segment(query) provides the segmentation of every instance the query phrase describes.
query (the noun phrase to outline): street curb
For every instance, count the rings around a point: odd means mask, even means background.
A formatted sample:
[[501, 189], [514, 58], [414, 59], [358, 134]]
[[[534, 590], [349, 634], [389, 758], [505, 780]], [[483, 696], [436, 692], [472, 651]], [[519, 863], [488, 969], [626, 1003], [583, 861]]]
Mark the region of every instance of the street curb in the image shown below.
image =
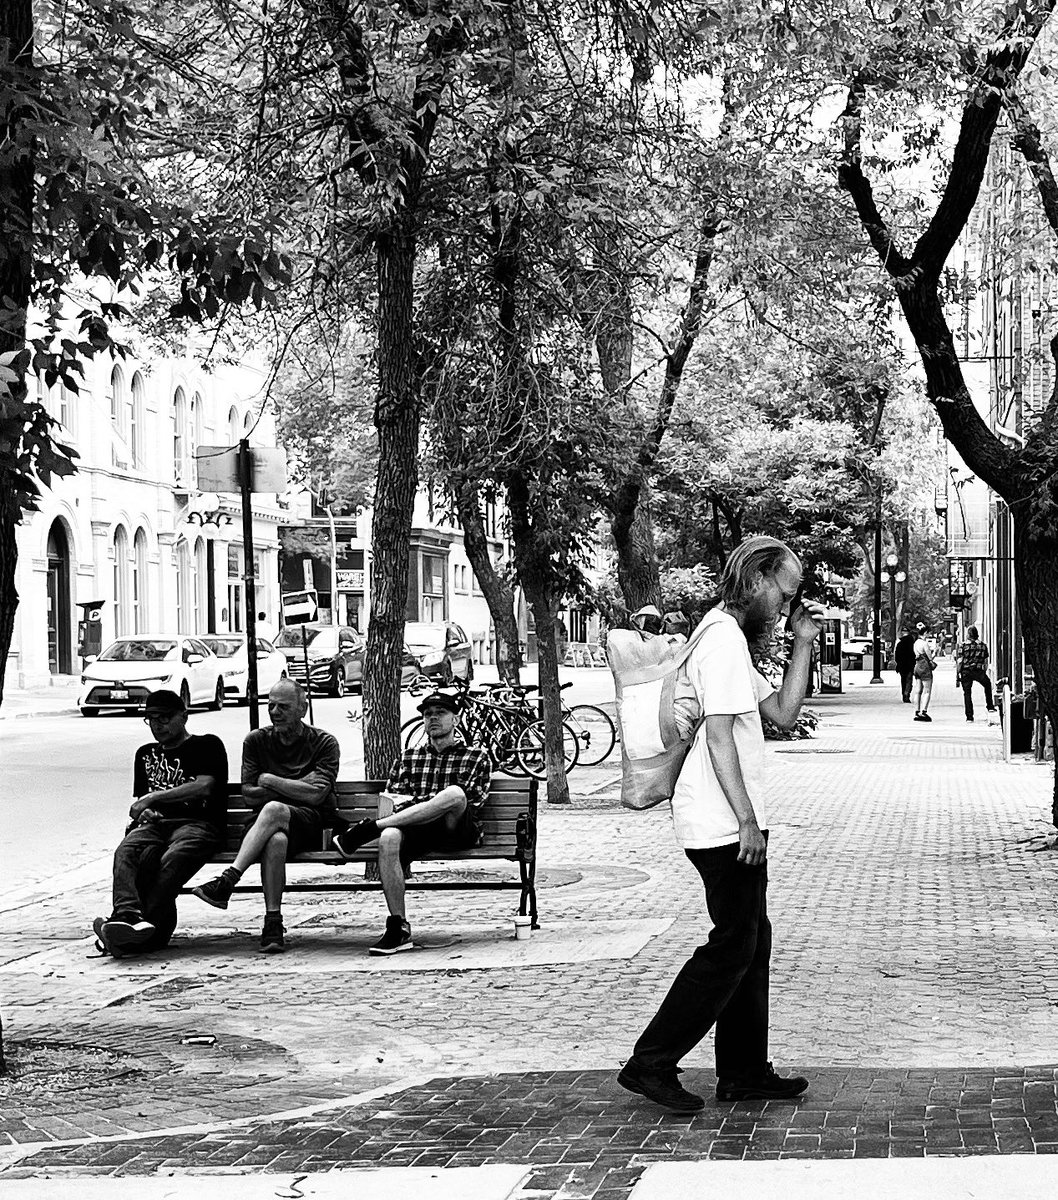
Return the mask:
[[4, 713], [0, 710], [0, 720], [10, 720], [77, 715], [80, 711], [77, 705], [69, 708], [27, 711], [12, 713]]

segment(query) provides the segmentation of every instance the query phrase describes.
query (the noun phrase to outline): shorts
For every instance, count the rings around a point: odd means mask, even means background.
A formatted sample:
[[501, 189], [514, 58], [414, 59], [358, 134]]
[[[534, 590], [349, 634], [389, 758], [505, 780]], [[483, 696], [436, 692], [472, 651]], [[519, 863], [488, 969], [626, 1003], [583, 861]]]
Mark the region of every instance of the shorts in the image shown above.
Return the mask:
[[483, 831], [478, 819], [468, 806], [461, 815], [458, 823], [454, 829], [449, 827], [443, 818], [419, 825], [410, 826], [403, 828], [400, 855], [401, 862], [406, 864], [426, 854], [469, 849], [481, 844]]
[[288, 858], [303, 853], [323, 850], [323, 832], [325, 825], [324, 817], [319, 809], [309, 806], [288, 805], [290, 819], [288, 837]]

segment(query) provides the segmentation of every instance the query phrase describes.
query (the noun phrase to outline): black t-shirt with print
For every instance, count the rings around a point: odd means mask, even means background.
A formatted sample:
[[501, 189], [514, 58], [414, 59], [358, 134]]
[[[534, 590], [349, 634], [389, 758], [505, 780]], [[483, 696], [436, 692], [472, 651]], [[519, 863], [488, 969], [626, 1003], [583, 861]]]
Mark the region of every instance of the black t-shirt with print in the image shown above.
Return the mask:
[[141, 746], [135, 753], [133, 794], [137, 799], [150, 792], [170, 789], [203, 775], [213, 776], [215, 783], [208, 795], [164, 806], [164, 818], [209, 822], [222, 836], [226, 828], [226, 800], [228, 765], [224, 744], [215, 734], [191, 735], [175, 749], [166, 749], [156, 742]]

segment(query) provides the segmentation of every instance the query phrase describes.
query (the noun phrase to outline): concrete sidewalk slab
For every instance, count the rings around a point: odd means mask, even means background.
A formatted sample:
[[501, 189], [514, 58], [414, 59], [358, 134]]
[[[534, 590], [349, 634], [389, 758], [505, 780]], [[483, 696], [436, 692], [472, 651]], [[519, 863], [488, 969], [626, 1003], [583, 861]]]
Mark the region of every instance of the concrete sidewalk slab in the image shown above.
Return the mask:
[[231, 1200], [346, 1200], [358, 1196], [381, 1200], [507, 1200], [530, 1170], [525, 1165], [495, 1165], [475, 1167], [438, 1169], [416, 1168], [337, 1171], [325, 1173], [272, 1175], [263, 1176], [249, 1168], [227, 1173], [205, 1172], [176, 1173], [166, 1178], [135, 1177], [107, 1178], [90, 1177], [14, 1180], [0, 1184], [0, 1194], [6, 1200], [67, 1200], [75, 1190], [79, 1200], [212, 1200], [213, 1196]]
[[712, 1196], [737, 1196], [742, 1200], [850, 1200], [884, 1196], [888, 1200], [1032, 1200], [1054, 1194], [1056, 1182], [1054, 1161], [1049, 1157], [1005, 1156], [962, 1158], [839, 1160], [789, 1160], [773, 1162], [712, 1162], [657, 1164], [649, 1166], [633, 1189], [629, 1200], [698, 1200]]
[[633, 958], [672, 925], [673, 918], [626, 920], [556, 921], [534, 931], [528, 940], [515, 940], [511, 924], [456, 924], [441, 932], [416, 935], [417, 950], [388, 957], [369, 956], [367, 950], [378, 938], [377, 922], [356, 928], [288, 924], [288, 949], [282, 957], [257, 953], [257, 928], [236, 931], [214, 928], [196, 931], [193, 939], [176, 942], [166, 955], [117, 959], [93, 956], [94, 938], [57, 944], [0, 966], [0, 976], [40, 973], [58, 984], [66, 974], [82, 981], [89, 971], [95, 988], [134, 977], [138, 985], [162, 975], [172, 975], [191, 966], [218, 979], [232, 972], [243, 978], [318, 975], [466, 970], [496, 970]]

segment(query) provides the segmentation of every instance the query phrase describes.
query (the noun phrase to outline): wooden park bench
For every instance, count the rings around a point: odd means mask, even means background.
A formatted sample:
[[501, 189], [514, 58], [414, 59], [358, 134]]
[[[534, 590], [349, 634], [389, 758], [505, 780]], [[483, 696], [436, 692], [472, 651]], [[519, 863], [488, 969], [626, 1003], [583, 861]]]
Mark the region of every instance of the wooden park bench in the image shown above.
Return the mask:
[[[415, 861], [466, 861], [509, 860], [519, 864], [519, 879], [472, 878], [450, 879], [409, 878], [407, 888], [421, 890], [519, 889], [520, 895], [519, 914], [531, 916], [532, 928], [538, 928], [535, 882], [538, 781], [534, 779], [494, 779], [481, 818], [485, 834], [481, 846], [458, 851], [448, 850], [423, 854]], [[335, 788], [338, 814], [350, 823], [379, 816], [379, 793], [386, 787], [383, 781], [338, 781]], [[229, 783], [227, 836], [224, 850], [216, 853], [208, 862], [225, 865], [234, 861], [244, 833], [254, 815], [242, 800], [239, 783]], [[332, 830], [325, 828], [319, 849], [290, 857], [287, 865], [342, 866], [353, 862], [374, 863], [377, 859], [377, 847], [358, 850], [350, 861], [345, 859], [331, 846]], [[303, 882], [288, 879], [285, 890], [330, 892], [380, 890], [380, 882], [352, 874], [347, 879]], [[238, 884], [234, 893], [261, 893], [261, 885]]]

